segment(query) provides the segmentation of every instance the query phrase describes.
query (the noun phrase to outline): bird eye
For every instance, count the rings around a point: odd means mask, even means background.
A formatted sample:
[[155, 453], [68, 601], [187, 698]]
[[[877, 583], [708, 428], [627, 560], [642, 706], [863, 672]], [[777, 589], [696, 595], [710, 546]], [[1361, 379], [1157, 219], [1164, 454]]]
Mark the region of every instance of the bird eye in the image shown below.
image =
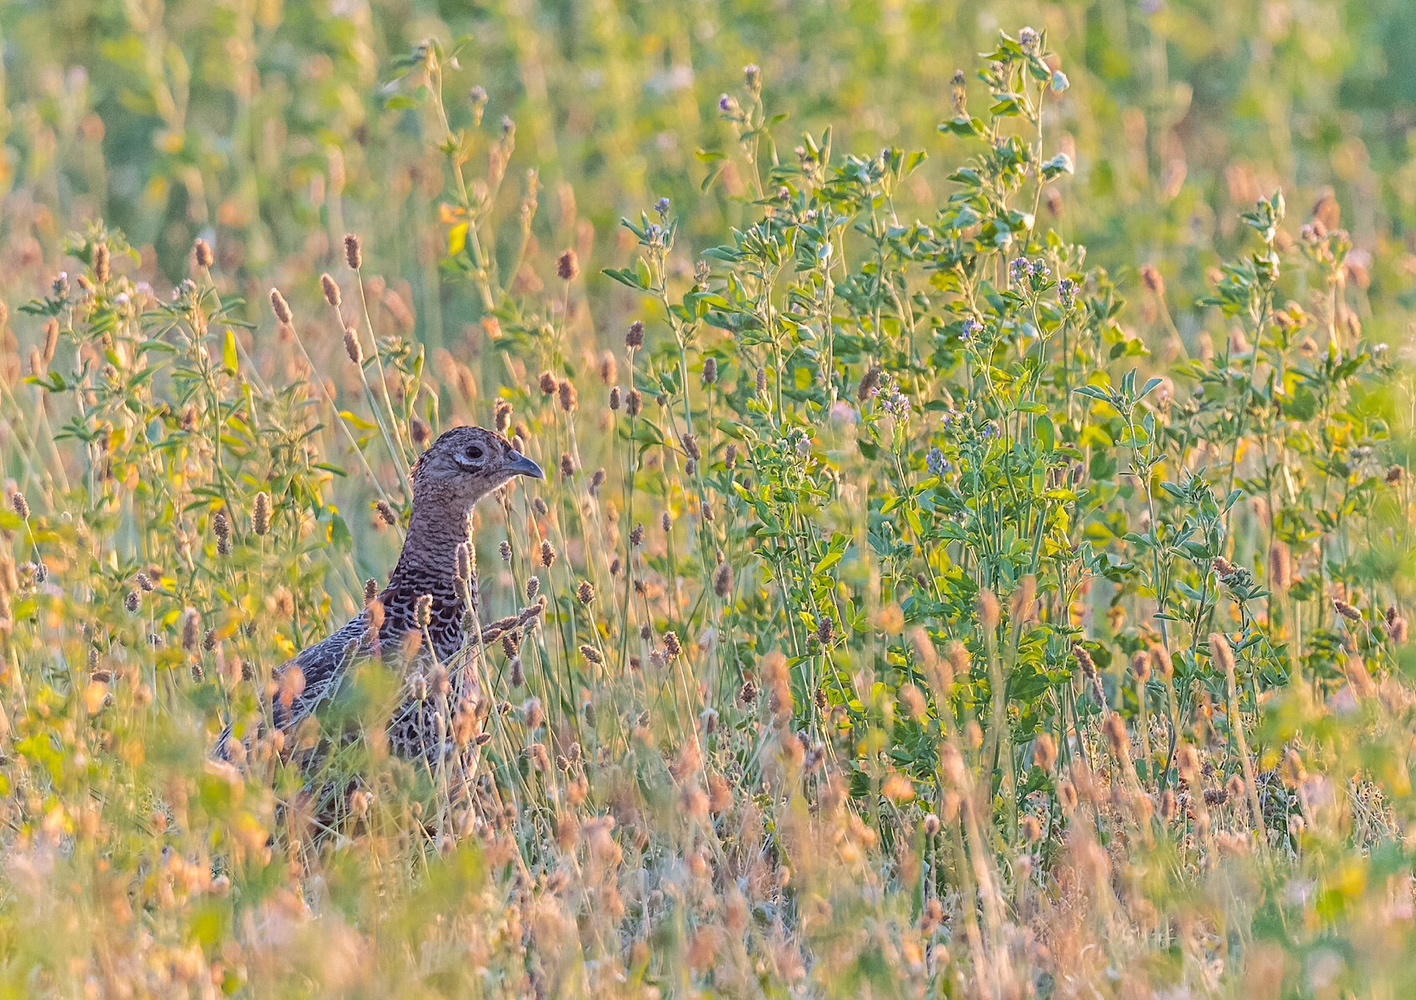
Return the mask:
[[483, 449], [475, 445], [468, 448], [466, 453], [468, 458], [475, 460], [481, 460], [484, 455]]

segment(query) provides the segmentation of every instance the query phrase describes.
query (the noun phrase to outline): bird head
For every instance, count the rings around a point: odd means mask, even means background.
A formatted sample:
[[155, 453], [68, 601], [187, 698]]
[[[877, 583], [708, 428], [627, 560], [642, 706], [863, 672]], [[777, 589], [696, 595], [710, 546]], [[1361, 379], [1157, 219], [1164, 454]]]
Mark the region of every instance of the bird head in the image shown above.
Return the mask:
[[478, 427], [464, 426], [451, 429], [440, 436], [416, 462], [413, 469], [414, 499], [439, 497], [444, 502], [470, 507], [483, 497], [501, 487], [517, 476], [545, 479], [543, 471], [535, 462], [519, 453], [507, 439], [498, 433]]

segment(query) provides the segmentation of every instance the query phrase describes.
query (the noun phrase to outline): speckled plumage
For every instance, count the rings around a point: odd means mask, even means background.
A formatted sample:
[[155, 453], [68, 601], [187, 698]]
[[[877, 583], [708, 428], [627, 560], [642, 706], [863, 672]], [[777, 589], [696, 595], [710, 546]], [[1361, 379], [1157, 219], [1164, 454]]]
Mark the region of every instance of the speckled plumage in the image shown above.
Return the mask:
[[[273, 724], [282, 731], [292, 730], [335, 695], [354, 664], [373, 655], [398, 666], [403, 676], [403, 699], [388, 727], [390, 750], [404, 758], [432, 760], [442, 749], [432, 729], [440, 699], [419, 699], [414, 693], [414, 678], [427, 675], [438, 664], [448, 665], [464, 646], [468, 586], [459, 579], [458, 546], [471, 546], [472, 509], [478, 501], [520, 475], [544, 478], [539, 466], [519, 454], [505, 437], [481, 428], [460, 426], [441, 435], [414, 465], [413, 473], [414, 502], [410, 523], [400, 558], [377, 602], [319, 643], [306, 649], [276, 671], [277, 690], [300, 691], [294, 698], [277, 696], [271, 707]], [[426, 642], [417, 624], [417, 604], [422, 597], [430, 598]], [[453, 689], [448, 699], [456, 706], [463, 694], [461, 671], [454, 671], [449, 679]], [[303, 676], [303, 688], [289, 683], [291, 671], [298, 669]]]

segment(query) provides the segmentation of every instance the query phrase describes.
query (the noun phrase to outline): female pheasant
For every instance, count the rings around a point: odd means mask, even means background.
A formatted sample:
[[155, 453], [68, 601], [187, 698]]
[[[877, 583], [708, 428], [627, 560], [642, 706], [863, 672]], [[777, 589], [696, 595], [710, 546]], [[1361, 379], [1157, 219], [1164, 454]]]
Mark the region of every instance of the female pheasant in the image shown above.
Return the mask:
[[[444, 739], [435, 734], [436, 702], [407, 681], [438, 664], [448, 664], [464, 646], [473, 506], [517, 476], [544, 479], [544, 472], [500, 434], [478, 427], [457, 427], [441, 435], [417, 461], [412, 470], [413, 510], [402, 552], [386, 586], [368, 608], [320, 643], [304, 650], [275, 672], [277, 695], [271, 707], [274, 726], [288, 733], [334, 695], [355, 662], [375, 655], [400, 666], [405, 677], [403, 701], [389, 725], [390, 750], [402, 757], [432, 761], [442, 754]], [[224, 736], [220, 750], [225, 757], [230, 734]]]

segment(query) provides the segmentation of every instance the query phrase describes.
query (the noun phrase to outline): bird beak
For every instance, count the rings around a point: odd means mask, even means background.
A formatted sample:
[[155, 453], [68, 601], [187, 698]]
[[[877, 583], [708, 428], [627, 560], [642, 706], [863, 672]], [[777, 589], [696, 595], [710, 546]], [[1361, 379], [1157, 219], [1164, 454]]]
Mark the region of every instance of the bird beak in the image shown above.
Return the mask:
[[513, 451], [510, 456], [511, 461], [506, 467], [506, 471], [514, 475], [526, 476], [531, 478], [544, 480], [545, 476], [543, 471], [537, 463], [517, 452]]

